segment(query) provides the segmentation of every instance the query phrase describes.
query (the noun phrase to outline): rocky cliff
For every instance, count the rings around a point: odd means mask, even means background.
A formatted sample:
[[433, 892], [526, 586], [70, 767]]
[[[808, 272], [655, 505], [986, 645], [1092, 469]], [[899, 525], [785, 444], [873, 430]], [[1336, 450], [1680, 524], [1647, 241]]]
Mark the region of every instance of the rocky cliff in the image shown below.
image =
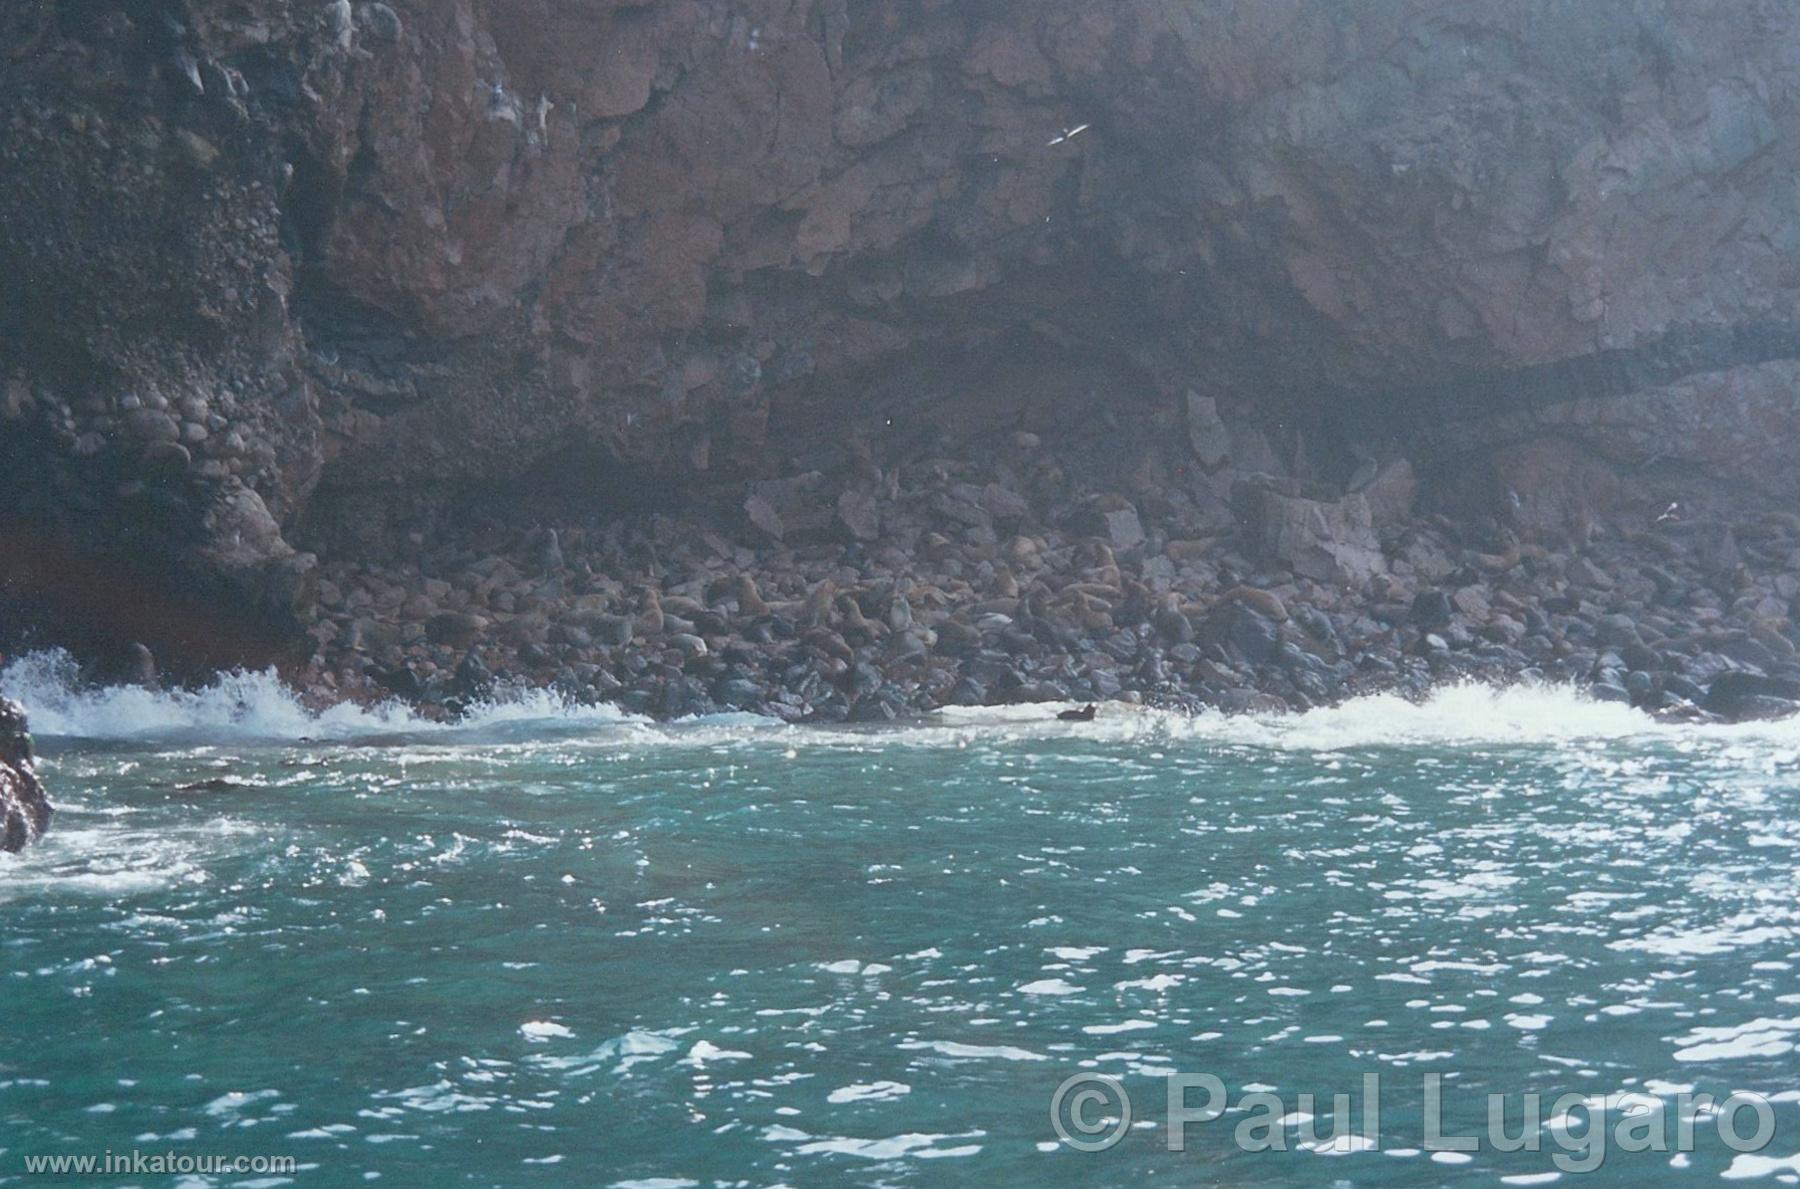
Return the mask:
[[[1356, 584], [1387, 568], [1372, 478], [1402, 459], [1420, 479], [1422, 507], [1555, 544], [1588, 539], [1595, 518], [1749, 498], [1792, 500], [1800, 370], [1800, 17], [1783, 1], [1411, 0], [955, 0], [26, 0], [0, 13], [0, 545], [22, 560], [7, 577], [14, 618], [153, 643], [160, 654], [216, 663], [316, 645], [320, 564], [405, 560], [422, 582], [433, 554], [478, 523], [606, 525], [715, 506], [718, 532], [768, 541], [774, 484], [873, 467], [866, 493], [830, 480], [825, 518], [839, 539], [878, 535], [883, 468], [936, 456], [989, 459], [1023, 434], [1042, 444], [1054, 499], [1134, 497], [1156, 543], [1236, 524], [1250, 540], [1301, 537], [1302, 577]], [[1280, 478], [1286, 495], [1232, 497], [1254, 473]]]

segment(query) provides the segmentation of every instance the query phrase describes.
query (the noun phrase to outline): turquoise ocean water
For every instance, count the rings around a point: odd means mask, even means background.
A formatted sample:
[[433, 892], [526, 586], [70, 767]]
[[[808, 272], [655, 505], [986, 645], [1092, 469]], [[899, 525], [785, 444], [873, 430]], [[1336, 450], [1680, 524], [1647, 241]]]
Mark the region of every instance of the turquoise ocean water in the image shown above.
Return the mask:
[[[1449, 690], [1421, 708], [1379, 698], [1295, 718], [1190, 720], [1112, 707], [1076, 728], [1035, 709], [976, 711], [896, 731], [813, 730], [738, 718], [659, 726], [527, 699], [454, 730], [356, 711], [309, 719], [267, 677], [241, 677], [199, 695], [72, 694], [42, 659], [15, 664], [0, 685], [31, 708], [60, 815], [44, 846], [0, 862], [0, 1183], [25, 1183], [26, 1158], [139, 1151], [294, 1157], [294, 1173], [94, 1178], [95, 1183], [504, 1185], [1617, 1184], [1800, 1178], [1800, 820], [1800, 725], [1674, 729], [1558, 691]], [[1775, 1130], [1755, 1152], [1726, 1147], [1716, 1104], [1735, 1093], [1757, 1094]], [[1195, 1118], [1170, 1152], [1169, 1075], [1188, 1077]], [[1487, 1137], [1490, 1094], [1524, 1149], [1504, 1152]], [[1424, 1130], [1433, 1117], [1478, 1151], [1430, 1150]], [[1753, 1141], [1761, 1117], [1741, 1099], [1730, 1132]]]

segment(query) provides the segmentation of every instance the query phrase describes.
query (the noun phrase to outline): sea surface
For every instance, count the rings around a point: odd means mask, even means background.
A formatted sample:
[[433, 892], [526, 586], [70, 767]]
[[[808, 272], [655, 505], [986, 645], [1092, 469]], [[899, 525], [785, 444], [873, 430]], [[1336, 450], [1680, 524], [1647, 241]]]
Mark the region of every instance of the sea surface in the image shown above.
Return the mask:
[[[35, 656], [0, 673], [0, 690], [28, 704], [59, 814], [44, 844], [0, 865], [0, 1183], [23, 1183], [26, 1158], [140, 1151], [294, 1157], [293, 1174], [93, 1177], [82, 1184], [506, 1185], [1647, 1184], [1800, 1178], [1800, 724], [1678, 729], [1556, 689], [1447, 689], [1423, 706], [1382, 698], [1294, 717], [1190, 719], [1108, 705], [1093, 724], [1059, 724], [1046, 707], [969, 711], [897, 730], [797, 729], [742, 716], [660, 726], [539, 696], [486, 709], [464, 727], [430, 727], [397, 710], [308, 716], [268, 675], [240, 675], [196, 694], [75, 693], [56, 657]], [[1774, 1127], [1756, 1152], [1726, 1147], [1716, 1102], [1757, 1094]], [[1184, 1075], [1192, 1120], [1170, 1127], [1169, 1075]], [[1739, 1098], [1730, 1134], [1756, 1140], [1758, 1109]], [[1489, 1142], [1489, 1095], [1499, 1098], [1512, 1151]], [[1479, 1137], [1475, 1152], [1427, 1144], [1433, 1119], [1444, 1136]]]

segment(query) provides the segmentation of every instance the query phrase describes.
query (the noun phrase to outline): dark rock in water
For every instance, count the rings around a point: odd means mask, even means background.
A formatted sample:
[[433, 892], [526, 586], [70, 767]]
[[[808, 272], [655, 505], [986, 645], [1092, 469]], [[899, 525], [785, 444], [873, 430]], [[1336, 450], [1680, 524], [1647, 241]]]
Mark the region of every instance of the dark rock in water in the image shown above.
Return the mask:
[[495, 677], [476, 652], [470, 651], [454, 671], [453, 688], [457, 694], [465, 698], [476, 699], [488, 696], [492, 691]]
[[1783, 717], [1793, 709], [1783, 710], [1781, 704], [1800, 703], [1800, 682], [1789, 678], [1772, 677], [1738, 671], [1729, 671], [1718, 675], [1699, 704], [1704, 709], [1732, 721]]
[[720, 682], [714, 692], [714, 697], [719, 703], [737, 710], [752, 710], [765, 700], [764, 692], [755, 682], [745, 678], [729, 678]]
[[156, 662], [149, 648], [140, 643], [132, 643], [114, 654], [103, 658], [95, 664], [89, 675], [94, 682], [107, 685], [135, 685], [150, 689], [157, 688], [159, 677]]
[[243, 781], [228, 777], [216, 777], [175, 785], [176, 792], [221, 792], [246, 787]]
[[1680, 674], [1671, 674], [1664, 678], [1662, 684], [1665, 692], [1697, 705], [1705, 700], [1706, 692], [1699, 684]]
[[980, 706], [988, 703], [989, 695], [987, 689], [982, 683], [970, 677], [962, 677], [952, 690], [949, 699], [949, 704], [957, 706]]
[[849, 710], [848, 721], [856, 723], [869, 723], [892, 722], [899, 716], [899, 710], [890, 700], [878, 694], [872, 694], [858, 699]]
[[1731, 711], [1724, 716], [1733, 722], [1756, 721], [1769, 721], [1789, 718], [1800, 712], [1800, 701], [1763, 695], [1748, 695], [1734, 700], [1731, 704]]
[[35, 757], [23, 709], [17, 703], [0, 698], [0, 851], [16, 852], [40, 838], [49, 825], [53, 811], [35, 771]]
[[1417, 626], [1432, 628], [1447, 625], [1452, 619], [1454, 608], [1449, 596], [1438, 590], [1426, 590], [1415, 596], [1409, 616], [1411, 622]]
[[1765, 670], [1778, 664], [1780, 659], [1767, 647], [1756, 640], [1747, 636], [1743, 638], [1724, 641], [1717, 646], [1717, 652], [1733, 661]]
[[1590, 688], [1590, 694], [1597, 701], [1630, 704], [1632, 700], [1631, 694], [1624, 688], [1610, 682], [1595, 682]]

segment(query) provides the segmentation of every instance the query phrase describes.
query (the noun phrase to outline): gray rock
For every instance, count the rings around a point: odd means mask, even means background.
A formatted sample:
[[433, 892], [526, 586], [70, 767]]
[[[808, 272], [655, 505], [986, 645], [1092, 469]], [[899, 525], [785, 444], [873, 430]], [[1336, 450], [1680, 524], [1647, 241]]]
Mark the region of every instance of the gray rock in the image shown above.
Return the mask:
[[131, 412], [126, 419], [127, 431], [136, 439], [146, 442], [177, 442], [180, 437], [180, 423], [166, 412], [149, 408], [141, 408]]
[[840, 494], [836, 503], [836, 520], [854, 539], [867, 542], [877, 540], [880, 535], [880, 514], [878, 502], [873, 495], [858, 491], [848, 490]]
[[778, 512], [768, 499], [758, 494], [753, 494], [746, 498], [743, 507], [746, 515], [752, 525], [778, 540], [785, 536], [785, 525]]
[[1279, 490], [1277, 484], [1261, 479], [1239, 482], [1233, 489], [1233, 503], [1242, 521], [1248, 542], [1261, 556], [1285, 564], [1298, 575], [1319, 581], [1359, 588], [1387, 568], [1374, 528], [1369, 502], [1362, 494], [1351, 494], [1335, 500], [1313, 499]]
[[0, 698], [0, 851], [16, 852], [40, 838], [48, 827], [54, 812], [35, 770], [35, 756], [23, 709], [17, 703]]
[[1367, 501], [1373, 522], [1377, 527], [1404, 523], [1410, 517], [1417, 494], [1418, 481], [1411, 465], [1407, 460], [1401, 459], [1380, 466], [1372, 479], [1364, 486], [1354, 489]]
[[1420, 591], [1414, 598], [1408, 620], [1418, 626], [1430, 628], [1442, 627], [1450, 622], [1454, 613], [1454, 607], [1449, 597], [1439, 590]]
[[1129, 502], [1117, 497], [1105, 497], [1092, 501], [1078, 516], [1075, 527], [1078, 532], [1104, 540], [1116, 552], [1132, 549], [1145, 541], [1145, 534], [1137, 511]]
[[1602, 644], [1612, 648], [1622, 649], [1634, 646], [1642, 647], [1643, 642], [1636, 623], [1631, 617], [1619, 614], [1601, 616], [1596, 625], [1596, 639]]
[[1274, 622], [1252, 610], [1241, 602], [1231, 601], [1214, 610], [1201, 625], [1197, 638], [1203, 643], [1225, 648], [1253, 664], [1266, 663], [1274, 658], [1281, 645], [1279, 630]]
[[1569, 581], [1581, 587], [1603, 590], [1610, 590], [1616, 585], [1612, 576], [1585, 557], [1578, 556], [1570, 560], [1564, 570]]
[[184, 446], [174, 441], [153, 441], [143, 451], [143, 459], [146, 465], [152, 469], [176, 472], [185, 472], [192, 462], [191, 452]]
[[403, 31], [401, 19], [391, 6], [378, 2], [366, 4], [360, 9], [361, 22], [377, 40], [391, 43], [399, 40]]
[[1712, 523], [1697, 526], [1693, 538], [1695, 563], [1706, 573], [1718, 576], [1732, 575], [1742, 564], [1742, 556], [1731, 528], [1727, 525]]
[[595, 615], [586, 619], [586, 625], [597, 643], [614, 646], [623, 646], [631, 643], [636, 625], [632, 618], [623, 616]]
[[693, 657], [704, 656], [708, 654], [708, 647], [704, 639], [697, 635], [689, 633], [677, 633], [669, 636], [669, 643], [683, 652], [686, 656]]
[[540, 569], [548, 571], [560, 570], [565, 566], [565, 560], [560, 545], [559, 533], [553, 528], [545, 528], [539, 542], [537, 561]]
[[1210, 472], [1219, 470], [1231, 461], [1231, 438], [1228, 428], [1218, 414], [1214, 398], [1202, 396], [1191, 389], [1186, 394], [1186, 427], [1190, 449], [1203, 468]]
[[714, 692], [714, 698], [723, 705], [739, 710], [751, 710], [765, 701], [764, 691], [753, 681], [741, 677], [725, 679], [719, 683]]
[[1738, 671], [1729, 671], [1718, 675], [1699, 704], [1704, 709], [1733, 721], [1771, 717], [1784, 717], [1776, 703], [1800, 703], [1800, 682], [1790, 678], [1772, 677]]
[[1025, 517], [1030, 511], [1027, 501], [1017, 493], [998, 484], [990, 483], [982, 490], [981, 501], [984, 508], [994, 519], [1005, 521], [1017, 521]]
[[745, 514], [755, 526], [779, 540], [784, 540], [790, 535], [822, 534], [829, 531], [835, 514], [835, 506], [821, 498], [818, 490], [823, 478], [817, 471], [776, 479], [752, 482], [744, 506]]

